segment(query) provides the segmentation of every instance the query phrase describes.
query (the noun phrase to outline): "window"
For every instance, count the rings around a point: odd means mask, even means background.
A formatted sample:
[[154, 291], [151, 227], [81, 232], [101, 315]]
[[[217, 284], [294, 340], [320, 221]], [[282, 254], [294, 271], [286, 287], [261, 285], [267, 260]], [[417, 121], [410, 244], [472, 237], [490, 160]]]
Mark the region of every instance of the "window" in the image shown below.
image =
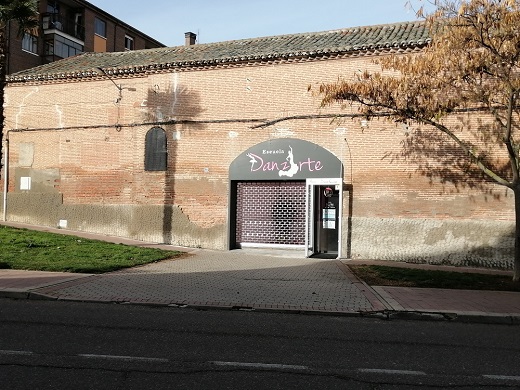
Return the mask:
[[131, 37], [127, 35], [125, 35], [125, 50], [134, 50], [134, 39]]
[[154, 127], [146, 133], [145, 146], [145, 171], [167, 171], [167, 143], [166, 132], [162, 128]]
[[74, 37], [79, 39], [82, 41], [86, 40], [85, 39], [85, 35], [84, 18], [82, 13], [76, 13], [74, 17]]
[[100, 19], [96, 18], [95, 19], [94, 26], [94, 30], [95, 34], [100, 36], [102, 37], [106, 37], [106, 22]]
[[22, 44], [22, 49], [29, 52], [37, 54], [38, 50], [38, 38], [35, 36], [31, 34], [27, 33], [25, 33], [23, 37]]
[[57, 1], [50, 0], [47, 4], [47, 13], [59, 13], [59, 3], [55, 2]]
[[45, 55], [54, 55], [63, 58], [74, 56], [82, 53], [84, 49], [83, 46], [73, 41], [59, 35], [54, 35], [54, 40], [49, 40], [45, 42]]

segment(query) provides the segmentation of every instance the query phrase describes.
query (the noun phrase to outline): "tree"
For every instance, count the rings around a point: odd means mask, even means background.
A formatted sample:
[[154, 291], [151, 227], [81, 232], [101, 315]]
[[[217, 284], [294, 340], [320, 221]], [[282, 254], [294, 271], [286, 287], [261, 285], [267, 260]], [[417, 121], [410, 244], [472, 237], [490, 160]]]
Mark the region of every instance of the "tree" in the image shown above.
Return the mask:
[[[429, 176], [474, 187], [478, 183], [495, 182], [512, 190], [515, 198], [516, 227], [515, 232], [514, 281], [520, 281], [520, 114], [518, 102], [520, 95], [520, 0], [435, 0], [436, 10], [425, 19], [430, 32], [431, 42], [420, 53], [384, 57], [377, 60], [380, 70], [372, 72], [365, 71], [349, 79], [320, 85], [319, 90], [323, 106], [339, 103], [353, 103], [366, 118], [383, 116], [398, 122], [419, 124], [421, 130], [406, 139], [404, 155], [408, 157], [419, 154], [433, 156], [432, 150], [443, 148], [436, 156], [441, 160], [450, 156], [450, 175], [446, 175], [447, 164], [423, 165]], [[465, 123], [454, 121], [454, 116], [471, 113]], [[459, 169], [459, 175], [453, 174], [453, 166]]]
[[0, 131], [0, 164], [3, 164], [2, 154], [3, 152], [2, 144], [3, 136], [4, 114], [3, 109], [6, 80], [8, 48], [8, 34], [10, 27], [10, 23], [14, 22], [18, 24], [18, 33], [21, 35], [26, 32], [30, 31], [38, 26], [38, 0], [0, 0], [0, 124], [2, 131]]

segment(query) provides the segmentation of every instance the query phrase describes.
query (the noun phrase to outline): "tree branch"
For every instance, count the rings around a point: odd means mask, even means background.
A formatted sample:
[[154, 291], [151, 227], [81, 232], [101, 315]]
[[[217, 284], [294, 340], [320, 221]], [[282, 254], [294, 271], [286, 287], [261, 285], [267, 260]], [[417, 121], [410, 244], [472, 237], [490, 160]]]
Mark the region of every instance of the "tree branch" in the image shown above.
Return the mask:
[[477, 155], [458, 137], [452, 132], [448, 128], [441, 124], [432, 120], [423, 118], [410, 118], [421, 122], [433, 126], [445, 134], [449, 137], [461, 147], [461, 148], [479, 168], [483, 173], [498, 183], [509, 188], [513, 188], [514, 184], [503, 178], [498, 174], [484, 164], [481, 158]]
[[[265, 122], [261, 124], [257, 125], [251, 127], [251, 129], [258, 129], [265, 128], [278, 123], [291, 120], [317, 119], [324, 119], [331, 118], [329, 119], [340, 118], [366, 118], [367, 115], [363, 114], [311, 114], [307, 115], [299, 115], [283, 117]], [[376, 117], [387, 117], [391, 116], [390, 113], [381, 113], [370, 115]]]

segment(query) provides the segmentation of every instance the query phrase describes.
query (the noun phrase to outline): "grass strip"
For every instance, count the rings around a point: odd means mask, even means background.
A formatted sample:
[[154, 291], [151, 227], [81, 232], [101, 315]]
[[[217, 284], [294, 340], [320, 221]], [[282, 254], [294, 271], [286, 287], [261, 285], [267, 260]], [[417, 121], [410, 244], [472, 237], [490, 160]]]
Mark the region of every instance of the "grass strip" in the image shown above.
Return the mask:
[[82, 238], [75, 236], [0, 226], [0, 268], [7, 269], [30, 270], [83, 273], [102, 273], [150, 263], [178, 256], [180, 252], [164, 250], [153, 248], [145, 248]]
[[503, 275], [432, 270], [376, 265], [350, 265], [350, 269], [355, 273], [357, 277], [364, 281], [369, 285], [374, 286], [388, 286], [411, 287], [433, 288], [456, 289], [479, 290], [508, 291], [520, 291], [520, 283], [513, 282], [511, 276]]

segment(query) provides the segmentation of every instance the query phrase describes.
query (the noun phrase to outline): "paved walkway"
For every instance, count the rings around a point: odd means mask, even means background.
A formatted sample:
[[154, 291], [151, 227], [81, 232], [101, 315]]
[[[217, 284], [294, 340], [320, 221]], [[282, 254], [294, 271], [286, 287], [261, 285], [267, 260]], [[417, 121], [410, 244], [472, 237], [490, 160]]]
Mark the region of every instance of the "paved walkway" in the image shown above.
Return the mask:
[[[138, 242], [126, 239], [17, 224], [8, 224], [17, 227], [25, 227], [116, 242], [169, 249], [182, 249], [188, 252], [180, 258], [100, 275], [7, 270], [0, 270], [0, 297], [67, 300], [97, 302], [111, 302], [188, 307], [221, 308], [251, 310], [268, 310], [366, 316], [439, 319], [514, 324], [520, 324], [520, 293], [390, 287], [369, 287], [354, 276], [346, 265], [359, 262], [302, 258], [299, 253], [278, 252], [274, 251], [263, 252], [245, 250], [227, 251], [199, 250]], [[419, 265], [402, 264], [408, 267]]]

